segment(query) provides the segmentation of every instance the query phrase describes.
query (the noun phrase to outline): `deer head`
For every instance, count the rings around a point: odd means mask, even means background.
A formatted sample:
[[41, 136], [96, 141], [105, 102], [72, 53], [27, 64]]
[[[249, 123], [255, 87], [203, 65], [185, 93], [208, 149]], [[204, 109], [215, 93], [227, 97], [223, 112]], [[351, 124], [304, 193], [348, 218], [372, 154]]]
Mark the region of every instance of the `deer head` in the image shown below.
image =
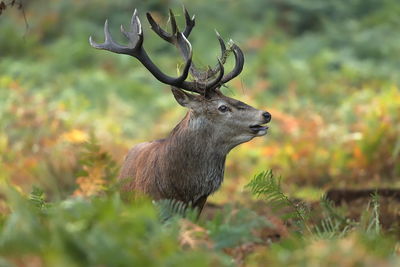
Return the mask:
[[242, 102], [224, 95], [217, 89], [213, 90], [208, 97], [190, 94], [180, 89], [173, 87], [172, 91], [178, 103], [183, 106], [189, 109], [192, 126], [195, 129], [202, 127], [207, 128], [209, 132], [213, 132], [208, 136], [214, 140], [207, 140], [211, 143], [217, 144], [219, 148], [227, 152], [237, 145], [248, 141], [257, 136], [266, 135], [268, 127], [262, 125], [269, 122], [272, 116], [268, 113], [254, 108]]
[[[163, 83], [171, 85], [173, 94], [180, 105], [190, 109], [194, 123], [214, 128], [218, 135], [214, 137], [224, 143], [231, 143], [227, 146], [231, 148], [241, 143], [246, 142], [254, 137], [266, 135], [268, 127], [263, 125], [271, 120], [270, 113], [258, 110], [242, 102], [222, 94], [220, 87], [240, 74], [244, 64], [244, 56], [240, 48], [233, 42], [228, 50], [224, 41], [216, 31], [221, 50], [221, 54], [215, 67], [204, 70], [199, 70], [192, 61], [192, 46], [187, 39], [195, 25], [194, 15], [192, 19], [184, 7], [186, 26], [182, 33], [178, 27], [173, 13], [170, 9], [170, 19], [172, 34], [165, 31], [156, 23], [151, 14], [147, 12], [147, 18], [153, 31], [164, 40], [176, 46], [185, 61], [181, 76], [174, 78], [165, 74], [152, 62], [143, 46], [143, 30], [136, 9], [131, 19], [130, 30], [126, 31], [121, 24], [121, 31], [130, 43], [126, 47], [114, 42], [110, 34], [107, 19], [104, 26], [105, 42], [101, 44], [95, 43], [90, 36], [89, 41], [92, 47], [135, 57], [152, 73], [154, 77]], [[226, 74], [223, 66], [230, 52], [233, 52], [235, 59], [235, 65], [232, 71]], [[190, 72], [194, 81], [187, 81]]]

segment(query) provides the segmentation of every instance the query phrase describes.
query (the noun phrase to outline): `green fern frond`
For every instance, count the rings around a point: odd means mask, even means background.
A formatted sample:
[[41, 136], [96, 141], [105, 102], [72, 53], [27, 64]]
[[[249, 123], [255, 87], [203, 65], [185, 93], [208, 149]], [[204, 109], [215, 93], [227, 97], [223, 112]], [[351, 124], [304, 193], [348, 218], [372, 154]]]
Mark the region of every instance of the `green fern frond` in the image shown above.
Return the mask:
[[252, 194], [258, 197], [262, 197], [266, 201], [272, 206], [279, 209], [286, 206], [290, 206], [288, 199], [281, 189], [280, 183], [280, 179], [275, 179], [274, 174], [273, 176], [272, 170], [268, 170], [270, 171], [265, 171], [258, 174], [254, 177], [246, 187], [249, 188]]
[[353, 227], [349, 224], [343, 226], [343, 223], [337, 219], [333, 217], [328, 216], [320, 221], [319, 225], [314, 226], [314, 234], [317, 238], [322, 239], [328, 239], [341, 238], [345, 236], [352, 228]]
[[175, 216], [183, 218], [187, 218], [190, 220], [194, 220], [198, 217], [198, 212], [196, 208], [192, 208], [192, 205], [178, 200], [172, 199], [161, 199], [163, 200], [153, 201], [153, 202], [157, 209], [161, 221], [164, 222], [170, 219]]
[[330, 199], [328, 199], [326, 195], [323, 195], [320, 200], [320, 205], [327, 214], [327, 216], [331, 217], [343, 224], [345, 224], [349, 223], [349, 220], [345, 217], [340, 214], [335, 207], [333, 203]]
[[324, 195], [320, 200], [320, 205], [325, 213], [324, 216], [325, 216], [318, 224], [313, 227], [313, 231], [316, 237], [321, 239], [325, 239], [342, 238], [353, 229], [357, 226], [357, 223], [341, 215], [337, 208], [334, 206], [333, 202]]
[[296, 203], [289, 199], [289, 197], [283, 193], [280, 183], [280, 178], [276, 179], [273, 174], [272, 170], [268, 170], [260, 173], [255, 176], [245, 188], [249, 188], [252, 194], [258, 197], [262, 197], [272, 208], [277, 209], [289, 208], [294, 212], [286, 212], [282, 217], [282, 219], [294, 219], [294, 223], [298, 225], [301, 228], [305, 227], [308, 230], [310, 230], [307, 224], [306, 219], [309, 213], [308, 209], [301, 203]]

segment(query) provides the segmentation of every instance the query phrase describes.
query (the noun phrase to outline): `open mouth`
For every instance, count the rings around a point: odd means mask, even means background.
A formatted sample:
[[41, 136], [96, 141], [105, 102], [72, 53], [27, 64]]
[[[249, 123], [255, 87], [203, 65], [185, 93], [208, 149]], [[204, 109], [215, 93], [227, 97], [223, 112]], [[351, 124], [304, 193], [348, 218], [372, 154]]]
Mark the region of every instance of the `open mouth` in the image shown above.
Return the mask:
[[256, 125], [252, 125], [248, 127], [255, 133], [255, 134], [261, 132], [261, 131], [265, 131], [266, 132], [269, 127], [264, 125], [258, 124]]

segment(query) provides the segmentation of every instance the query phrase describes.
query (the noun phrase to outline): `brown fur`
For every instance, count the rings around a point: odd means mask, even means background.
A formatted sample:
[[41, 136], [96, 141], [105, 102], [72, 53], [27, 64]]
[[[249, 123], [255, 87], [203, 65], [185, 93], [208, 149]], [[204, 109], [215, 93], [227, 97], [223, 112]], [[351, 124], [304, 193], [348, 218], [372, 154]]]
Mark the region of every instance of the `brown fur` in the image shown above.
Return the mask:
[[[184, 119], [173, 129], [168, 138], [145, 143], [138, 144], [130, 150], [126, 158], [119, 177], [124, 180], [124, 189], [128, 191], [137, 191], [145, 193], [155, 199], [175, 199], [186, 203], [190, 203], [201, 210], [206, 201], [207, 197], [218, 189], [223, 181], [225, 160], [228, 153], [231, 149], [239, 144], [250, 140], [257, 135], [250, 132], [248, 125], [267, 123], [262, 117], [262, 111], [253, 108], [241, 102], [223, 95], [219, 92], [209, 99], [189, 94], [175, 88], [173, 92], [177, 100], [180, 104], [190, 108]], [[221, 114], [218, 110], [218, 106], [222, 103], [231, 108], [230, 114]]]

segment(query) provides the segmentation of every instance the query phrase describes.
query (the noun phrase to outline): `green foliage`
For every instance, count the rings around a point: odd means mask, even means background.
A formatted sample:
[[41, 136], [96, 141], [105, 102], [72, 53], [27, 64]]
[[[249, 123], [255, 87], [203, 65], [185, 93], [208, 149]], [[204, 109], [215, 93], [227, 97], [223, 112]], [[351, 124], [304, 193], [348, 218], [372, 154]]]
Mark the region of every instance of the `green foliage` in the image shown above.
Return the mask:
[[[262, 249], [246, 257], [246, 263], [259, 265], [263, 262], [279, 266], [289, 264], [305, 264], [326, 259], [328, 266], [335, 261], [344, 262], [375, 263], [379, 261], [396, 262], [400, 260], [394, 253], [397, 245], [396, 240], [384, 233], [380, 222], [379, 199], [376, 194], [372, 196], [370, 205], [359, 222], [347, 219], [328, 199], [322, 198], [319, 205], [323, 208], [323, 217], [316, 222], [314, 216], [304, 216], [300, 217], [284, 216], [300, 220], [306, 230], [301, 235], [293, 233], [282, 241], [274, 244], [265, 253], [264, 241], [256, 233], [263, 229], [276, 227], [266, 218], [249, 209], [242, 207], [237, 208], [227, 207], [209, 220], [197, 220], [197, 211], [189, 209], [181, 202], [170, 200], [151, 202], [145, 199], [137, 198], [129, 202], [123, 202], [117, 192], [99, 197], [95, 196], [87, 199], [77, 197], [51, 203], [47, 202], [43, 190], [35, 187], [27, 198], [11, 188], [4, 190], [11, 213], [3, 219], [0, 229], [0, 253], [5, 256], [0, 259], [6, 264], [17, 261], [22, 264], [33, 256], [45, 266], [87, 266], [98, 265], [113, 266], [150, 265], [185, 266], [189, 263], [198, 266], [227, 266], [238, 256], [226, 249], [235, 249], [247, 244], [260, 245]], [[257, 174], [248, 186], [257, 197], [265, 197], [265, 204], [276, 206], [274, 213], [293, 213], [286, 208], [296, 209], [296, 205], [286, 196], [270, 171]], [[338, 260], [340, 253], [348, 253], [349, 245], [355, 254]], [[270, 194], [274, 194], [274, 198], [266, 197]], [[227, 250], [230, 256], [222, 253]], [[191, 243], [190, 248], [184, 247]], [[89, 162], [96, 161], [94, 157]]]
[[157, 208], [159, 215], [160, 219], [163, 223], [167, 221], [173, 217], [178, 218], [187, 218], [193, 221], [198, 217], [198, 212], [197, 208], [194, 208], [189, 205], [185, 204], [184, 202], [172, 199], [161, 199], [163, 200], [153, 201], [153, 202]]
[[284, 209], [285, 208], [289, 208], [290, 211], [284, 213], [281, 217], [286, 220], [293, 219], [293, 222], [300, 226], [301, 228], [308, 227], [306, 223], [307, 218], [309, 215], [309, 211], [300, 203], [298, 204], [291, 200], [289, 198], [281, 189], [280, 180], [275, 178], [271, 170], [259, 173], [255, 176], [245, 188], [249, 188], [252, 193], [258, 197], [261, 197], [265, 202], [276, 210]]
[[[97, 265], [114, 266], [141, 266], [145, 264], [151, 266], [185, 266], [189, 263], [198, 266], [207, 266], [213, 261], [217, 263], [222, 259], [218, 254], [207, 255], [203, 250], [186, 251], [184, 255], [177, 238], [177, 225], [163, 226], [158, 218], [156, 210], [149, 201], [139, 200], [135, 202], [123, 203], [117, 193], [108, 197], [87, 199], [77, 198], [67, 199], [57, 203], [52, 203], [50, 208], [46, 209], [47, 213], [42, 213], [31, 205], [31, 201], [14, 191], [8, 193], [8, 199], [13, 211], [6, 220], [0, 232], [0, 255], [7, 255], [7, 258], [37, 255], [45, 266], [93, 266]], [[43, 200], [37, 188], [30, 198]]]
[[268, 251], [262, 250], [254, 254], [246, 261], [249, 266], [263, 266], [267, 265], [276, 266], [370, 266], [377, 266], [381, 265], [388, 266], [398, 266], [400, 258], [393, 253], [393, 249], [397, 245], [393, 240], [384, 236], [370, 236], [363, 234], [352, 234], [345, 237], [337, 239], [318, 239], [318, 240], [306, 238], [305, 239], [291, 238], [279, 243], [272, 245]]
[[379, 216], [380, 216], [379, 211], [379, 197], [376, 193], [371, 196], [371, 201], [369, 202], [366, 210], [362, 215], [360, 222], [360, 224], [362, 228], [366, 233], [366, 234], [373, 235], [378, 235], [382, 232]]
[[45, 194], [43, 190], [38, 187], [34, 186], [29, 196], [29, 199], [37, 208], [45, 210], [46, 209], [49, 207], [49, 202], [48, 204], [45, 200]]
[[235, 210], [228, 206], [224, 211], [216, 215], [213, 220], [211, 220], [205, 223], [206, 227], [209, 231], [211, 237], [215, 243], [214, 246], [216, 249], [229, 248], [235, 247], [250, 242], [258, 242], [262, 241], [258, 237], [254, 235], [254, 231], [255, 231], [263, 227], [273, 227], [273, 225], [269, 222], [267, 218], [260, 216], [254, 211], [249, 210], [243, 207]]
[[[319, 203], [324, 215], [316, 221], [315, 215], [303, 217], [302, 223], [306, 226], [307, 231], [300, 235], [293, 235], [281, 242], [273, 244], [268, 250], [260, 250], [249, 257], [246, 262], [250, 265], [295, 266], [307, 266], [312, 265], [335, 266], [374, 265], [383, 263], [387, 266], [396, 266], [400, 261], [397, 250], [399, 241], [383, 231], [380, 221], [379, 196], [374, 194], [359, 222], [345, 217], [326, 197], [322, 197]], [[281, 212], [292, 212], [283, 210], [287, 207], [293, 207], [288, 199], [281, 190], [280, 183], [275, 180], [271, 171], [258, 174], [247, 187], [251, 189], [252, 193], [267, 200], [271, 204], [278, 203]]]
[[[152, 34], [145, 19], [145, 11], [151, 11], [163, 27], [167, 25], [169, 7], [175, 11], [179, 25], [184, 23], [179, 4], [173, 1], [37, 0], [24, 4], [29, 26], [27, 30], [21, 11], [9, 7], [1, 14], [0, 71], [0, 145], [0, 186], [12, 184], [0, 200], [0, 265], [23, 266], [31, 262], [46, 266], [205, 265], [232, 265], [232, 257], [240, 264], [281, 266], [361, 266], [398, 265], [398, 225], [387, 226], [383, 215], [386, 211], [376, 194], [365, 209], [359, 202], [338, 208], [325, 198], [314, 204], [291, 198], [301, 196], [308, 200], [330, 187], [399, 187], [400, 163], [400, 77], [399, 73], [400, 7], [398, 0], [348, 0], [214, 1], [183, 1], [191, 14], [196, 14], [196, 26], [190, 38], [197, 67], [214, 66], [220, 48], [212, 30], [217, 29], [226, 41], [232, 38], [245, 52], [246, 64], [241, 76], [221, 89], [228, 94], [272, 113], [271, 131], [266, 139], [258, 138], [233, 150], [227, 160], [226, 178], [220, 191], [209, 199], [223, 203], [248, 201], [241, 191], [250, 173], [272, 168], [284, 178], [275, 178], [271, 171], [259, 173], [246, 187], [280, 218], [290, 233], [282, 241], [264, 248], [265, 240], [254, 232], [270, 226], [269, 219], [245, 208], [226, 208], [211, 220], [204, 220], [178, 202], [168, 200], [155, 203], [135, 197], [130, 203], [122, 202], [117, 193], [116, 173], [128, 149], [135, 143], [165, 137], [183, 114], [166, 87], [160, 84], [140, 64], [128, 57], [115, 55], [90, 48], [87, 39], [90, 34], [98, 41], [102, 40], [103, 22], [107, 17], [116, 40], [123, 41], [118, 29], [119, 24], [128, 24], [133, 8], [138, 8], [145, 34], [145, 46], [151, 57], [168, 75], [176, 75], [183, 62], [173, 48]], [[351, 208], [359, 210], [362, 217], [352, 216]], [[226, 71], [233, 67], [232, 59], [227, 59]], [[238, 259], [242, 252], [251, 255], [245, 259]]]
[[281, 190], [280, 180], [275, 178], [271, 170], [259, 173], [255, 176], [246, 187], [250, 190], [252, 194], [263, 199], [270, 207], [275, 208], [274, 212], [278, 214], [289, 223], [288, 219], [293, 219], [296, 224], [307, 230], [302, 234], [312, 238], [323, 239], [338, 239], [343, 238], [353, 232], [359, 232], [367, 235], [382, 236], [382, 229], [380, 221], [379, 202], [379, 195], [375, 194], [371, 196], [371, 200], [368, 205], [359, 222], [347, 218], [334, 206], [330, 200], [323, 196], [318, 204], [322, 210], [323, 215], [318, 222], [313, 221], [311, 210], [300, 208], [304, 205], [296, 204]]
[[357, 223], [347, 218], [338, 212], [336, 207], [332, 203], [326, 196], [323, 196], [320, 201], [320, 205], [325, 213], [323, 218], [313, 227], [313, 232], [317, 238], [322, 239], [327, 239], [342, 238], [344, 237], [357, 226]]
[[110, 154], [102, 149], [94, 135], [92, 134], [87, 142], [84, 143], [83, 148], [84, 149], [79, 156], [79, 161], [81, 168], [76, 175], [77, 176], [76, 183], [78, 186], [74, 193], [75, 196], [84, 196], [97, 195], [103, 193], [111, 193], [121, 186], [119, 182], [116, 179], [118, 172], [118, 168], [115, 161], [112, 158]]

